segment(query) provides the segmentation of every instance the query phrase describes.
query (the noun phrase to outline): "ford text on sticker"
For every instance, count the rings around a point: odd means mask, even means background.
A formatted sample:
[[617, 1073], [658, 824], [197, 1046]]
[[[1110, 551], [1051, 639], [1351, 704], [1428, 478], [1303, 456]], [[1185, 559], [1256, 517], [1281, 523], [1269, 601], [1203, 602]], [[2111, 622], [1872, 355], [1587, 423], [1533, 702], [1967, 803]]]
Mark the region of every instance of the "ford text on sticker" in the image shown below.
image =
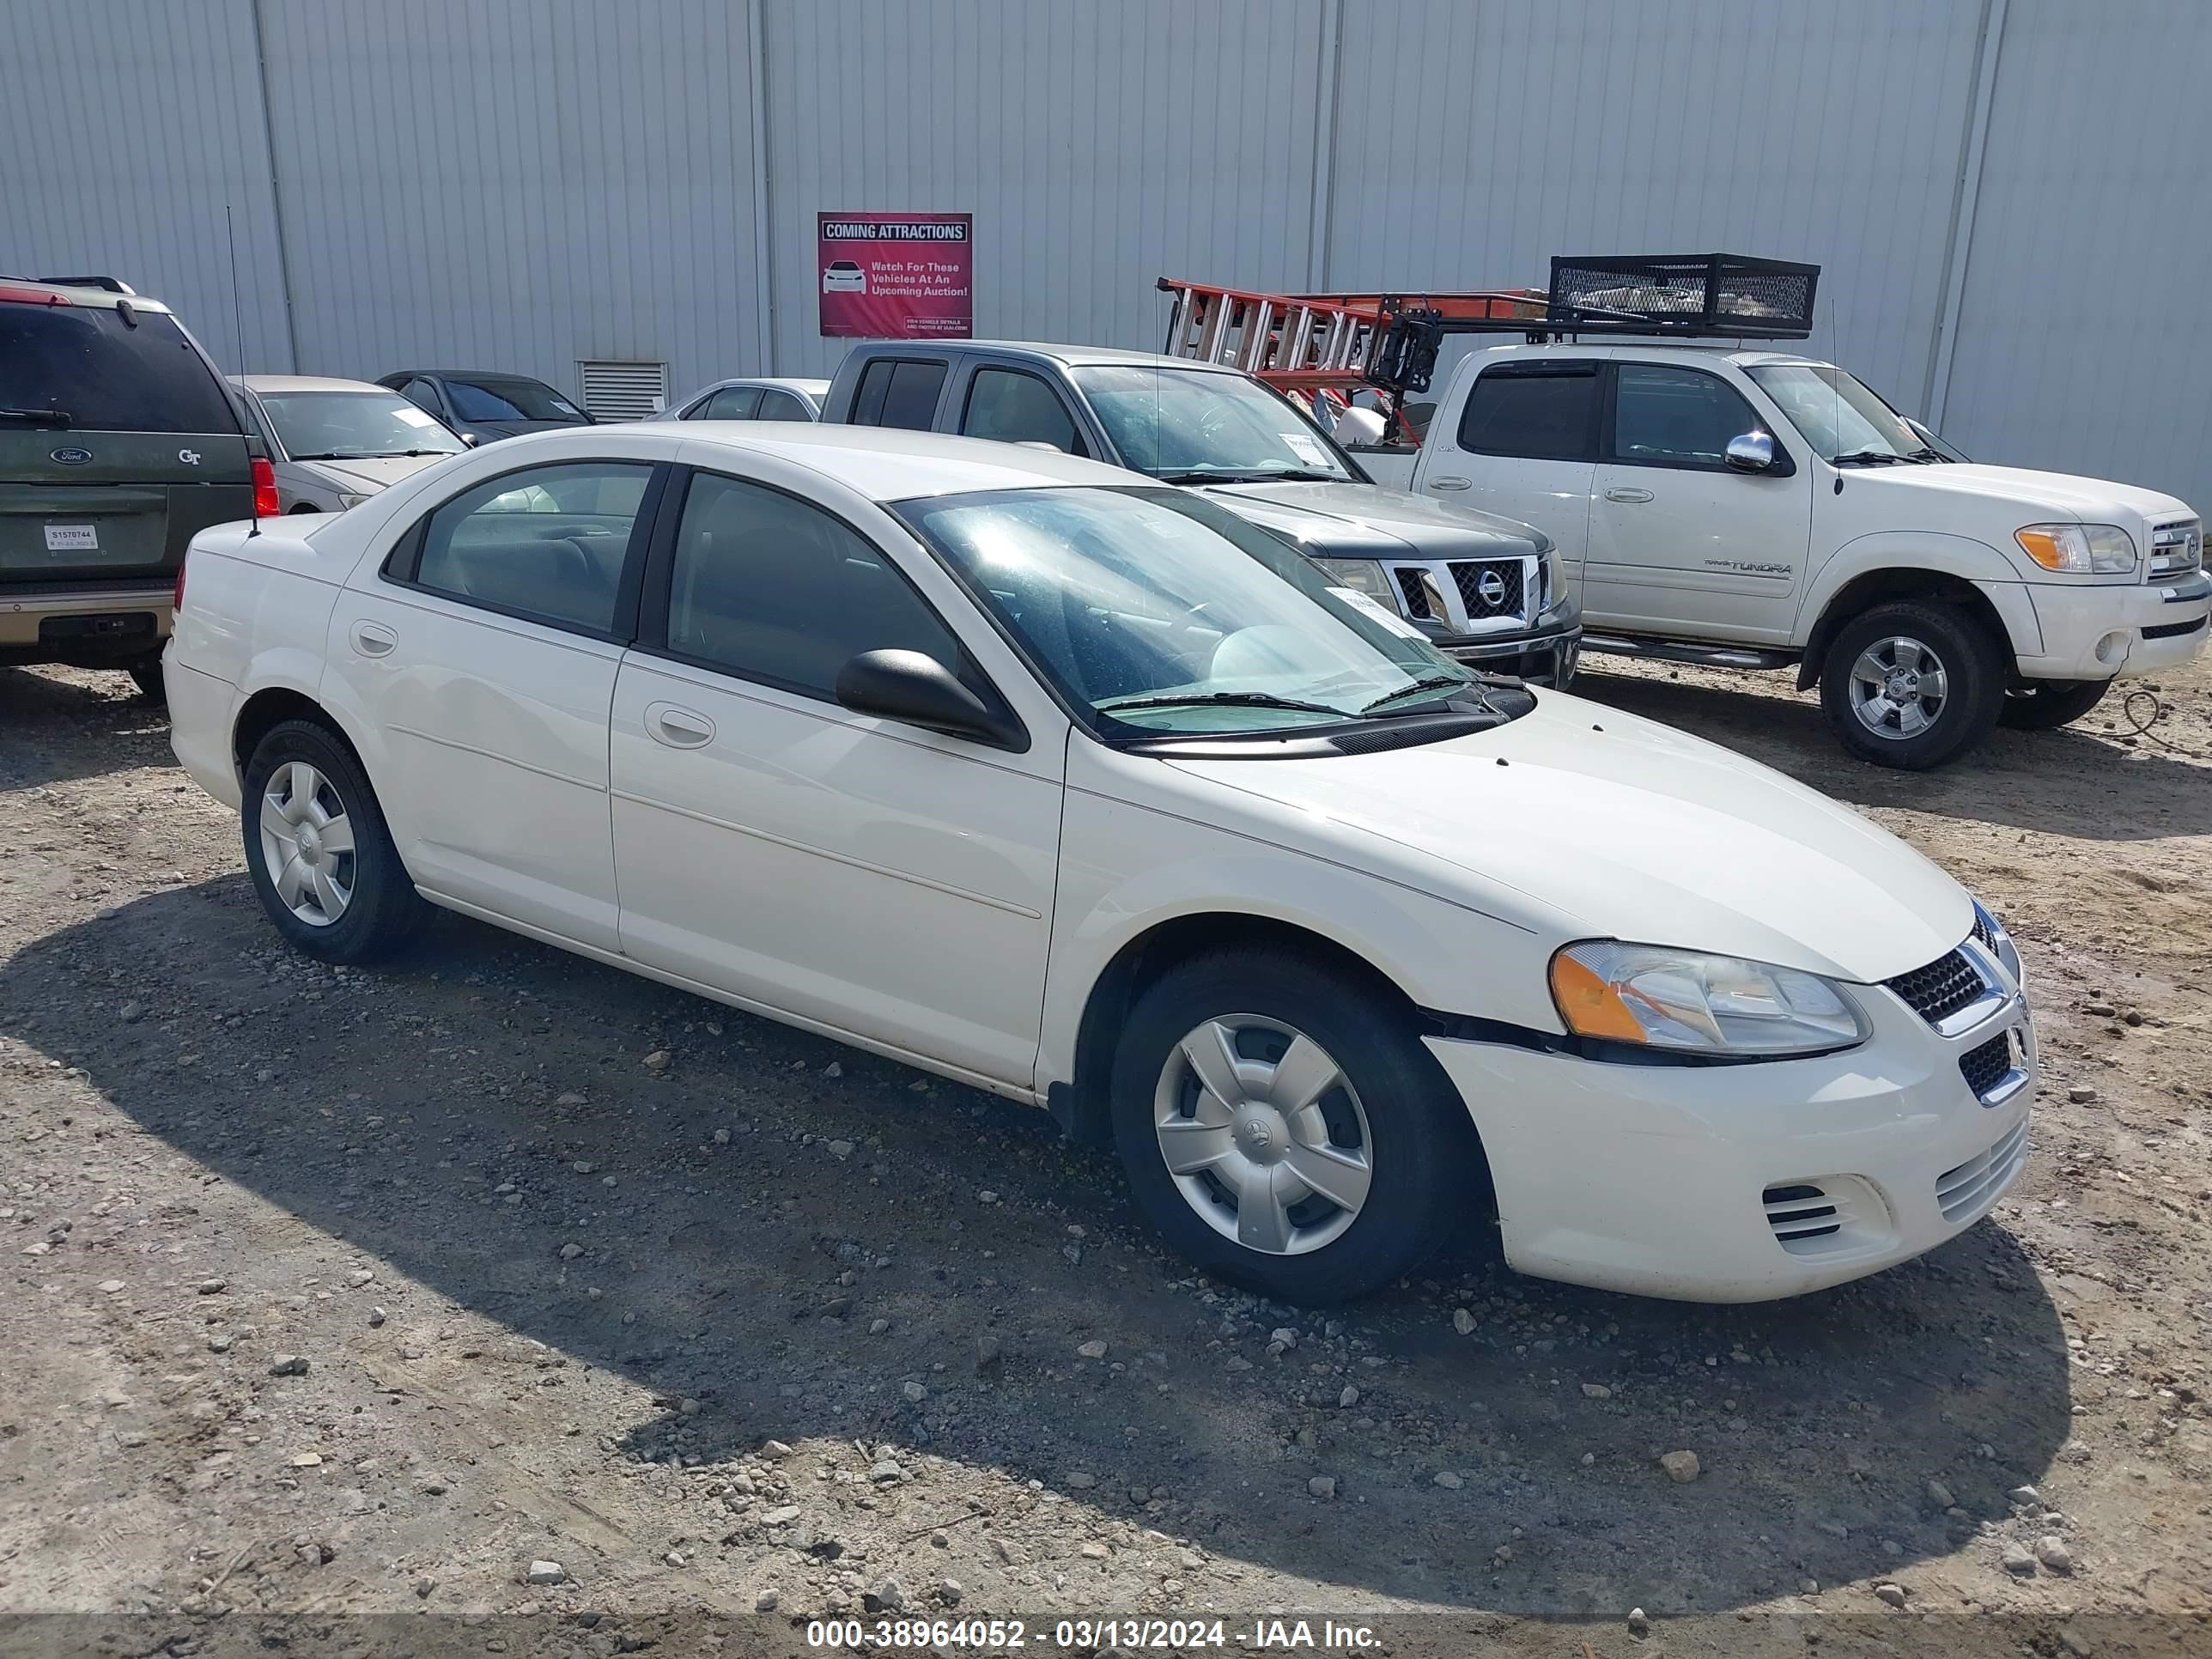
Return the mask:
[[44, 526], [45, 544], [47, 551], [98, 551], [96, 526], [90, 524], [50, 524]]
[[1425, 641], [1427, 636], [1420, 630], [1367, 595], [1350, 587], [1333, 586], [1327, 590], [1332, 595], [1396, 634], [1405, 637]]

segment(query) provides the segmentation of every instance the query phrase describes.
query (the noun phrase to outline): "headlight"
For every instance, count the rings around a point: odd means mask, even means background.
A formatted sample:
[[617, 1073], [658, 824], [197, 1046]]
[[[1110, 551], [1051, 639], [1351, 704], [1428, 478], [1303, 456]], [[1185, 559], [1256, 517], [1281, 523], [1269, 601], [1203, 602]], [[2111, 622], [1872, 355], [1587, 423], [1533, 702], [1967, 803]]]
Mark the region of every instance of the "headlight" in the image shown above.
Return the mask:
[[2015, 541], [2033, 561], [2048, 570], [2070, 574], [2105, 574], [2133, 573], [2136, 563], [2136, 549], [2128, 532], [2118, 526], [2105, 525], [2041, 524], [2025, 526], [2015, 532]]
[[1337, 586], [1347, 587], [1378, 601], [1395, 611], [1400, 609], [1387, 575], [1380, 563], [1375, 560], [1321, 557], [1313, 560]]
[[1737, 958], [1613, 941], [1589, 941], [1565, 947], [1553, 957], [1549, 979], [1555, 1005], [1569, 1030], [1585, 1037], [1691, 1054], [1740, 1057], [1798, 1055], [1850, 1048], [1870, 1034], [1865, 1020], [1838, 985], [1814, 974]]

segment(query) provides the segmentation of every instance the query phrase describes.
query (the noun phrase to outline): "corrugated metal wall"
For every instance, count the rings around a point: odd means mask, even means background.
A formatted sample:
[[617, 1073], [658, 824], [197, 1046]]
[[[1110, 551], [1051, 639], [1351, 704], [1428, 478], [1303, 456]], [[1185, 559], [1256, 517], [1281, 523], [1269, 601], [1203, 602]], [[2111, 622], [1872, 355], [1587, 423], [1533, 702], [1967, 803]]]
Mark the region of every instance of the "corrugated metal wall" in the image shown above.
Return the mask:
[[[2212, 344], [2190, 303], [2212, 242], [2203, 184], [2212, 9], [2198, 0], [1677, 1], [1662, 8], [1606, 0], [0, 0], [0, 270], [111, 270], [173, 301], [226, 363], [371, 375], [432, 361], [526, 369], [574, 391], [580, 358], [665, 360], [678, 389], [730, 372], [828, 373], [843, 348], [817, 335], [812, 220], [818, 210], [972, 211], [978, 332], [1156, 346], [1166, 314], [1152, 280], [1163, 272], [1262, 286], [1459, 287], [1541, 281], [1553, 252], [1729, 248], [1823, 264], [1820, 349], [1989, 459], [2102, 471], [2212, 500], [2205, 398]], [[223, 205], [234, 216], [243, 326], [233, 329]]]

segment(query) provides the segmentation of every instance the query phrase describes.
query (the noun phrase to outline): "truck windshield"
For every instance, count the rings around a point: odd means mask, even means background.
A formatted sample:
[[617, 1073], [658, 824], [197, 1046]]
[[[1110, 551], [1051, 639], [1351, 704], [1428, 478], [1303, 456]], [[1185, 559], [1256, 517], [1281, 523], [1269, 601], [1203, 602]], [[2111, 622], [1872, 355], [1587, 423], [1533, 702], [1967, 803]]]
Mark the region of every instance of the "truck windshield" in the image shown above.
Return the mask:
[[1340, 586], [1291, 548], [1204, 498], [1177, 489], [1076, 487], [977, 493], [908, 501], [893, 509], [945, 561], [1073, 704], [1088, 708], [1106, 732], [1151, 736], [1270, 732], [1432, 711], [1440, 701], [1490, 705], [1482, 684], [1378, 605]]
[[1078, 366], [1070, 372], [1126, 466], [1170, 482], [1254, 482], [1280, 478], [1358, 481], [1316, 425], [1263, 384], [1237, 374], [1141, 366]]
[[1750, 367], [1747, 372], [1821, 456], [1832, 464], [1881, 465], [1890, 462], [1921, 462], [1948, 459], [1884, 400], [1845, 370], [1826, 365], [1778, 364]]

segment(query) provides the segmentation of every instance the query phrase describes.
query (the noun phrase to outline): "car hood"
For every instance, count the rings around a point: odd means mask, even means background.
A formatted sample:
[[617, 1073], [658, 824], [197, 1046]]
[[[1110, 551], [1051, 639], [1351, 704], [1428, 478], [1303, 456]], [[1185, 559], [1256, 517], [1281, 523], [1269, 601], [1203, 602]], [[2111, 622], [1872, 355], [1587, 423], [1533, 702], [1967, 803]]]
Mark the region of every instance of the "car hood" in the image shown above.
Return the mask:
[[1539, 533], [1528, 526], [1479, 511], [1446, 505], [1423, 495], [1362, 483], [1291, 482], [1200, 485], [1200, 491], [1248, 520], [1316, 552], [1369, 556], [1455, 558], [1529, 555], [1534, 551]]
[[1339, 828], [1312, 850], [1349, 863], [1340, 830], [1376, 837], [1414, 856], [1389, 858], [1392, 871], [1443, 897], [1572, 937], [1613, 938], [1734, 955], [1868, 984], [1933, 963], [1968, 935], [1973, 915], [1966, 890], [1926, 859], [1860, 815], [1755, 762], [1668, 727], [1559, 693], [1540, 693], [1535, 711], [1503, 727], [1449, 741], [1362, 756], [1312, 759], [1175, 760], [1171, 764], [1243, 798], [1275, 830], [1322, 822]]
[[2179, 498], [2148, 489], [2109, 481], [2027, 469], [1977, 464], [1921, 465], [1846, 468], [1847, 489], [1867, 482], [1886, 488], [1976, 497], [2002, 502], [2018, 510], [2021, 524], [2037, 521], [2112, 522], [2135, 514], [2153, 521], [2190, 514], [2191, 509]]
[[355, 459], [297, 461], [291, 463], [302, 471], [348, 494], [364, 495], [375, 493], [446, 458], [442, 455], [375, 457]]

